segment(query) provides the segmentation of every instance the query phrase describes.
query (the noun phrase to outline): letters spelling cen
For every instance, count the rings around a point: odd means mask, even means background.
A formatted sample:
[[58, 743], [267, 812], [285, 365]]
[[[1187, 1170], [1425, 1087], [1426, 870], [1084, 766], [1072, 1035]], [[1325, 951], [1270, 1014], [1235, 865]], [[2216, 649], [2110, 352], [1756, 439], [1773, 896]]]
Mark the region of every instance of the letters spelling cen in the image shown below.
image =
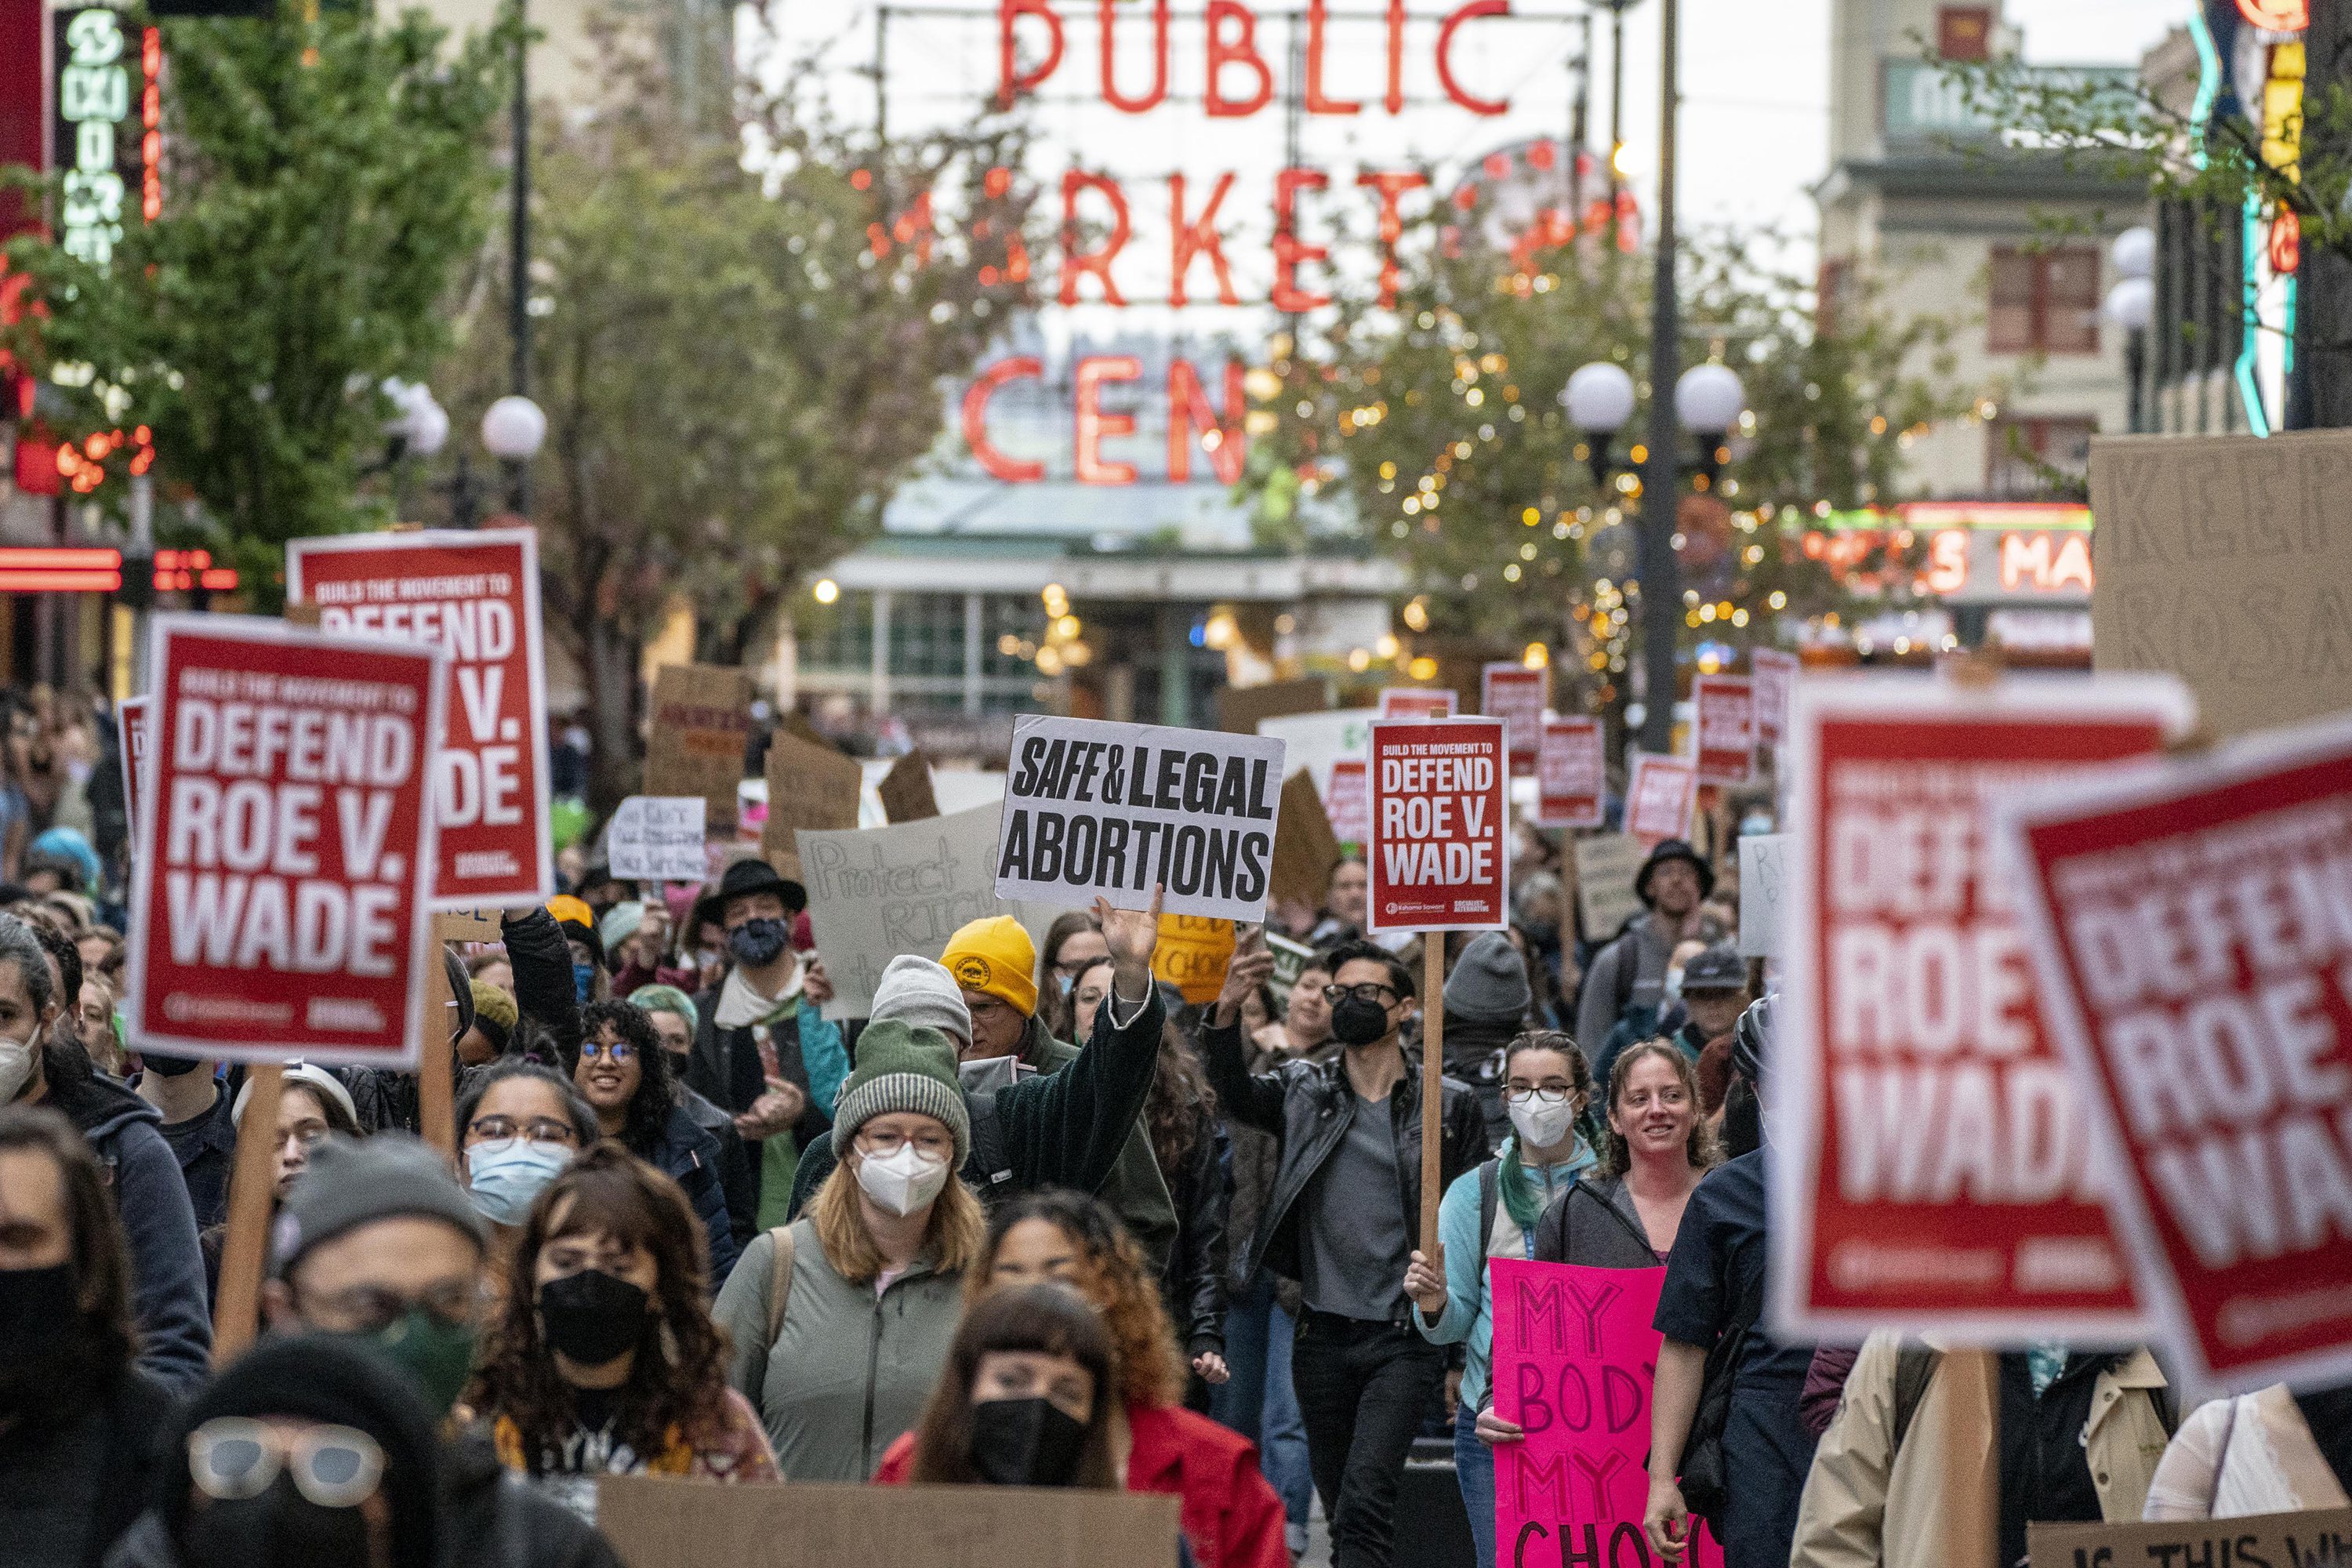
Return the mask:
[[[411, 781], [420, 748], [414, 692], [395, 685], [353, 680], [312, 680], [191, 668], [183, 672], [175, 694], [164, 862], [173, 961], [176, 963], [381, 977], [394, 974], [404, 856], [384, 854], [396, 794]], [[321, 872], [320, 813], [331, 787], [341, 875]]]
[[1489, 742], [1413, 743], [1405, 753], [1384, 752], [1381, 757], [1381, 847], [1387, 880], [1395, 886], [1462, 886], [1487, 881], [1496, 876], [1494, 823], [1488, 816], [1497, 778], [1496, 747]]
[[[1010, 816], [997, 858], [999, 878], [1145, 889], [1160, 883], [1173, 892], [1253, 901], [1264, 896], [1273, 853], [1269, 826], [1183, 824], [1024, 809]], [[1032, 737], [1025, 739], [1007, 793], [1015, 801], [1088, 803], [1234, 819], [1237, 824], [1272, 824], [1280, 784], [1265, 760], [1175, 747]]]

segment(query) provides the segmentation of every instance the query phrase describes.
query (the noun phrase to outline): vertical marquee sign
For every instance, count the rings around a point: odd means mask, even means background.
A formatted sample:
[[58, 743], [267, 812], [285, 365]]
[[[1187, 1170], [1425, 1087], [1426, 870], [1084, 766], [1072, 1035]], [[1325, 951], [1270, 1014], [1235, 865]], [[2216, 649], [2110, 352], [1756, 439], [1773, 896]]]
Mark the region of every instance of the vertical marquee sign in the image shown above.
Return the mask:
[[58, 243], [67, 253], [103, 270], [110, 265], [131, 213], [151, 220], [160, 213], [160, 37], [152, 26], [141, 30], [126, 26], [122, 13], [106, 5], [78, 5], [53, 12], [52, 164], [64, 176], [57, 215]]

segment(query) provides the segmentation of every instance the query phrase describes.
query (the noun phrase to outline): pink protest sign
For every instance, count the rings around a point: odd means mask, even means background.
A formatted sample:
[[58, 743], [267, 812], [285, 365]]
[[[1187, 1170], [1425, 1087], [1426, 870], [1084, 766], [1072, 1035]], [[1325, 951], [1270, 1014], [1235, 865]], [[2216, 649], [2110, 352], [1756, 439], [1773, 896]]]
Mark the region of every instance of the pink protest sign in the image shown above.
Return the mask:
[[[1524, 1427], [1524, 1442], [1496, 1446], [1496, 1568], [1555, 1568], [1565, 1562], [1601, 1568], [1648, 1568], [1653, 1559], [1641, 1526], [1648, 1492], [1652, 1384], [1661, 1336], [1652, 1326], [1665, 1273], [1664, 1269], [1614, 1269], [1496, 1259], [1490, 1261], [1494, 1328], [1492, 1366], [1495, 1410]], [[1704, 1525], [1695, 1521], [1688, 1568], [1722, 1568], [1723, 1553]]]

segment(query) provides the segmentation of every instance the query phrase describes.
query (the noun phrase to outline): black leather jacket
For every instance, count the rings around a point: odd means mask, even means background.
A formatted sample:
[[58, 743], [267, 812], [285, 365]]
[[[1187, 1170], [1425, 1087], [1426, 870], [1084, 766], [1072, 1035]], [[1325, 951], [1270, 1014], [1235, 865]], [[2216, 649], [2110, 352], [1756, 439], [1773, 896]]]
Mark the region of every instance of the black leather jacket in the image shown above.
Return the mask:
[[1177, 1221], [1177, 1236], [1163, 1276], [1163, 1295], [1173, 1324], [1189, 1358], [1224, 1349], [1224, 1320], [1230, 1299], [1225, 1279], [1228, 1218], [1231, 1204], [1230, 1142], [1222, 1124], [1204, 1118], [1192, 1148], [1180, 1168], [1164, 1173]]
[[[1300, 1273], [1299, 1198], [1345, 1135], [1347, 1109], [1353, 1091], [1346, 1074], [1344, 1055], [1322, 1065], [1293, 1060], [1262, 1075], [1248, 1072], [1240, 1028], [1204, 1021], [1199, 1038], [1208, 1075], [1228, 1118], [1276, 1135], [1281, 1148], [1271, 1191], [1237, 1275], [1246, 1279], [1261, 1266], [1295, 1279]], [[1401, 1204], [1408, 1234], [1417, 1234], [1420, 1222], [1422, 1148], [1421, 1070], [1417, 1055], [1407, 1051], [1407, 1071], [1387, 1099], [1397, 1154]], [[1443, 1084], [1441, 1183], [1447, 1185], [1487, 1158], [1484, 1118], [1471, 1088], [1448, 1078]]]

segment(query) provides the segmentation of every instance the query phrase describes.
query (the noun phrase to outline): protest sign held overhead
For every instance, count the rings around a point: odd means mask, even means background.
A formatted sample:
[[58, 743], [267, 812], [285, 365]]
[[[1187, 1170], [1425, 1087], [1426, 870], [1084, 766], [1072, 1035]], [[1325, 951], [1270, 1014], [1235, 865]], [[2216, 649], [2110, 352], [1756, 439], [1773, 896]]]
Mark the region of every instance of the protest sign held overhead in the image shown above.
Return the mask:
[[1334, 763], [1347, 758], [1361, 759], [1366, 753], [1370, 722], [1379, 715], [1374, 709], [1351, 709], [1275, 717], [1259, 721], [1257, 734], [1284, 742], [1286, 769], [1294, 772], [1304, 768], [1312, 777], [1318, 791], [1328, 792]]
[[1790, 700], [1801, 664], [1797, 656], [1777, 649], [1758, 647], [1750, 655], [1757, 742], [1763, 745], [1777, 745], [1784, 739]]
[[1641, 842], [1626, 833], [1603, 833], [1573, 840], [1571, 847], [1577, 894], [1586, 938], [1599, 942], [1616, 936], [1627, 921], [1645, 909], [1633, 886], [1646, 850]]
[[1343, 845], [1361, 845], [1368, 840], [1370, 807], [1366, 762], [1362, 759], [1341, 759], [1333, 763], [1329, 788], [1325, 799], [1326, 813], [1336, 838]]
[[1368, 910], [1370, 931], [1501, 929], [1508, 922], [1508, 773], [1502, 720], [1488, 716], [1441, 720], [1374, 721], [1370, 737], [1371, 822], [1367, 851], [1370, 877]]
[[2020, 902], [2049, 1021], [2120, 1174], [2112, 1199], [2139, 1270], [2191, 1376], [2248, 1389], [2275, 1380], [2340, 1380], [2352, 1367], [2352, 717], [2248, 739], [2224, 751], [2048, 786], [2025, 786], [1995, 800], [1996, 832], [2021, 887]]
[[1265, 944], [1275, 959], [1267, 984], [1278, 1005], [1286, 1008], [1291, 993], [1307, 966], [1318, 955], [1314, 948], [1273, 931], [1265, 934]]
[[664, 797], [637, 795], [625, 798], [616, 807], [609, 827], [607, 858], [611, 875], [621, 879], [698, 882], [706, 876], [706, 801], [700, 796]]
[[[1648, 1498], [1652, 1384], [1663, 1336], [1653, 1325], [1664, 1279], [1664, 1269], [1579, 1267], [1497, 1257], [1489, 1262], [1493, 1307], [1491, 1384], [1495, 1414], [1521, 1426], [1524, 1440], [1494, 1446], [1496, 1543], [1500, 1568], [1559, 1568], [1562, 1563], [1636, 1568], [1651, 1560], [1641, 1530]], [[1720, 1568], [1724, 1554], [1703, 1522], [1694, 1518], [1686, 1563], [1693, 1568]]]
[[829, 746], [781, 730], [772, 736], [765, 765], [769, 811], [761, 826], [762, 855], [782, 877], [803, 880], [796, 835], [804, 831], [839, 831], [857, 827], [864, 775], [859, 763]]
[[122, 770], [126, 817], [134, 837], [149, 748], [149, 711], [152, 699], [142, 696], [124, 699], [116, 704], [121, 724], [119, 757]]
[[1786, 835], [1745, 835], [1738, 840], [1739, 887], [1738, 948], [1741, 957], [1779, 957], [1783, 950], [1783, 912], [1786, 902]]
[[1547, 827], [1599, 827], [1605, 822], [1605, 749], [1601, 724], [1596, 718], [1546, 718], [1538, 759], [1537, 826]]
[[1449, 688], [1385, 688], [1380, 693], [1378, 717], [1384, 719], [1432, 718], [1452, 717], [1457, 710], [1458, 693]]
[[738, 795], [750, 730], [751, 683], [748, 674], [739, 668], [671, 663], [656, 668], [647, 703], [648, 727], [643, 776], [643, 792], [649, 795], [699, 795], [706, 800], [708, 823], [715, 826], [732, 826], [737, 819]]
[[896, 824], [914, 821], [940, 815], [932, 780], [930, 763], [919, 748], [898, 759], [876, 786], [887, 821]]
[[2082, 783], [2107, 764], [2151, 752], [2189, 722], [2189, 702], [2172, 681], [2014, 679], [1978, 688], [1896, 675], [1805, 684], [1797, 692], [1788, 752], [1793, 800], [1782, 939], [1787, 973], [1766, 1091], [1775, 1119], [1773, 1321], [1791, 1335], [1854, 1336], [1883, 1326], [1994, 1344], [2045, 1336], [2134, 1335], [2145, 1331], [2138, 1295], [2107, 1215], [2077, 1093], [2046, 1035], [2008, 883], [1991, 865], [1981, 818], [1989, 795], [2026, 779]]
[[1301, 768], [1286, 779], [1281, 795], [1270, 881], [1272, 898], [1278, 902], [1297, 904], [1312, 911], [1323, 900], [1330, 874], [1342, 853], [1311, 775]]
[[1225, 686], [1217, 692], [1215, 701], [1218, 727], [1229, 732], [1247, 734], [1259, 732], [1262, 721], [1288, 715], [1316, 713], [1329, 709], [1331, 697], [1328, 680], [1316, 677], [1246, 687]]
[[1153, 953], [1153, 977], [1176, 987], [1186, 1002], [1197, 1005], [1213, 1001], [1219, 993], [1237, 943], [1233, 921], [1203, 917], [1163, 914], [1160, 921], [1158, 944]]
[[1024, 716], [1015, 721], [997, 853], [997, 895], [1083, 907], [1099, 894], [1119, 908], [1149, 908], [1155, 885], [1166, 888], [1164, 912], [1258, 921], [1269, 892], [1278, 808], [1286, 777], [1283, 743], [1265, 737], [1045, 716]]
[[1623, 816], [1624, 828], [1646, 848], [1666, 839], [1687, 837], [1696, 800], [1698, 779], [1693, 759], [1636, 752], [1630, 763]]
[[334, 1062], [409, 1067], [423, 1036], [427, 909], [436, 849], [429, 773], [444, 712], [448, 655], [436, 645], [317, 632], [243, 617], [159, 615], [151, 625], [152, 792], [139, 826], [130, 947], [129, 1025], [143, 1045], [193, 1056], [281, 1062], [293, 1054]]
[[546, 711], [548, 708], [535, 531], [521, 528], [475, 531], [432, 531], [290, 540], [286, 553], [288, 599], [316, 611], [320, 630], [385, 637], [444, 647], [450, 655], [449, 728], [441, 740], [435, 786], [439, 862], [431, 886], [436, 905], [450, 907], [543, 899], [553, 888]]
[[1694, 731], [1697, 777], [1700, 783], [1722, 785], [1744, 785], [1755, 777], [1756, 731], [1752, 682], [1746, 677], [1701, 674], [1693, 680]]
[[1527, 667], [1517, 661], [1497, 661], [1483, 666], [1481, 712], [1505, 721], [1511, 773], [1531, 775], [1536, 770], [1540, 743], [1540, 729], [1549, 696], [1549, 668]]

